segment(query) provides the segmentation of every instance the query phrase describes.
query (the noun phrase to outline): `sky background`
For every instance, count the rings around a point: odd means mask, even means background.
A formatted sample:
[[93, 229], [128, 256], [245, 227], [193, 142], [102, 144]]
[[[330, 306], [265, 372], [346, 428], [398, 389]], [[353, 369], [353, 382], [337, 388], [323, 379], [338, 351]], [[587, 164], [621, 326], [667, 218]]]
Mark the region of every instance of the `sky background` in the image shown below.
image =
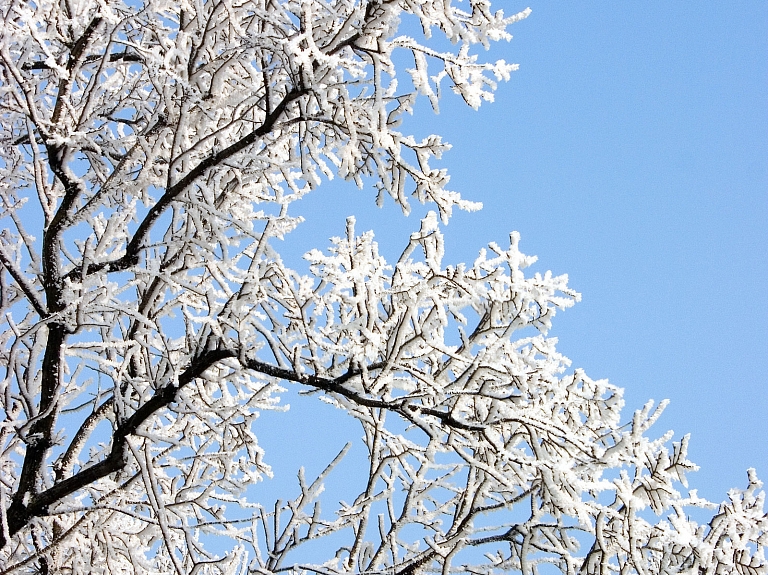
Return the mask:
[[[535, 270], [569, 273], [571, 286], [583, 293], [583, 302], [559, 314], [550, 333], [560, 339], [559, 350], [594, 378], [606, 378], [625, 389], [625, 420], [649, 399], [672, 401], [651, 434], [657, 436], [672, 428], [678, 437], [691, 432], [689, 457], [703, 468], [688, 479], [700, 495], [721, 502], [730, 487], [746, 487], [746, 468], [755, 466], [761, 479], [768, 480], [768, 172], [768, 1], [734, 3], [652, 2], [535, 2], [529, 19], [512, 26], [514, 41], [495, 45], [482, 57], [520, 63], [510, 82], [500, 85], [494, 102], [474, 112], [449, 93], [436, 116], [423, 100], [401, 131], [418, 135], [441, 134], [454, 148], [438, 164], [452, 173], [451, 188], [485, 204], [481, 213], [455, 215], [446, 229], [447, 262], [471, 261], [488, 241], [507, 242], [511, 229], [522, 233], [521, 250], [540, 257]], [[327, 245], [330, 235], [343, 235], [345, 216], [356, 214], [359, 232], [374, 228], [385, 256], [394, 259], [417, 227], [422, 208], [405, 219], [390, 202], [382, 211], [374, 207], [372, 192], [359, 192], [351, 184], [331, 182], [295, 205], [308, 221], [286, 239], [286, 248], [296, 254]], [[359, 432], [334, 427], [335, 441], [327, 441], [328, 425], [320, 414], [275, 437], [263, 436], [269, 462], [290, 466], [294, 462], [269, 457], [292, 439], [307, 449], [309, 438], [318, 438], [322, 459], [327, 462], [347, 439], [359, 443]], [[511, 14], [528, 5], [497, 1], [493, 6]], [[306, 457], [298, 446], [290, 448], [299, 462]], [[262, 424], [269, 426], [275, 416], [267, 413]]]

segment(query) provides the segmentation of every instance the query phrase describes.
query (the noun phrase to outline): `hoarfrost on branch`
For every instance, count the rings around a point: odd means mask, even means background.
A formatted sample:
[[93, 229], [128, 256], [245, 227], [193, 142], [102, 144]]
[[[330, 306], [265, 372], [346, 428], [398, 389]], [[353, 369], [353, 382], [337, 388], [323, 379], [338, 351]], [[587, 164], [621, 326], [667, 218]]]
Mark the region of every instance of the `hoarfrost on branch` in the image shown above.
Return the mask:
[[[621, 389], [570, 368], [546, 334], [556, 311], [579, 300], [564, 276], [524, 274], [534, 259], [520, 253], [516, 233], [507, 247], [492, 244], [470, 265], [445, 265], [441, 225], [454, 210], [480, 207], [446, 188], [447, 172], [430, 165], [449, 147], [437, 135], [420, 140], [397, 130], [420, 93], [436, 108], [446, 87], [477, 108], [516, 67], [503, 61], [485, 61], [476, 49], [511, 37], [507, 28], [529, 12], [508, 16], [484, 0], [214, 0], [186, 1], [3, 0], [0, 36], [0, 220], [0, 285], [2, 377], [0, 384], [0, 573], [85, 573], [537, 573], [549, 567], [565, 573], [766, 573], [764, 495], [753, 471], [746, 491], [733, 491], [719, 508], [679, 489], [695, 466], [686, 458], [687, 440], [645, 435], [662, 410], [650, 403], [623, 424]], [[295, 497], [271, 506], [248, 500], [246, 491], [270, 471], [252, 424], [262, 410], [279, 408], [279, 393], [290, 384], [316, 393], [360, 422], [369, 464], [359, 495], [334, 509], [320, 495], [347, 448], [313, 481], [300, 477]], [[300, 223], [289, 206], [322, 182], [336, 176], [376, 188], [380, 205], [389, 197], [407, 213], [413, 200], [434, 206], [395, 263], [383, 261], [371, 232], [358, 235], [351, 217], [344, 236], [306, 255], [312, 272], [304, 276], [285, 265], [274, 243]], [[700, 526], [688, 516], [689, 507], [715, 507], [714, 518]], [[318, 539], [326, 556], [317, 562], [301, 550]], [[396, 70], [400, 56], [412, 60], [412, 69]]]

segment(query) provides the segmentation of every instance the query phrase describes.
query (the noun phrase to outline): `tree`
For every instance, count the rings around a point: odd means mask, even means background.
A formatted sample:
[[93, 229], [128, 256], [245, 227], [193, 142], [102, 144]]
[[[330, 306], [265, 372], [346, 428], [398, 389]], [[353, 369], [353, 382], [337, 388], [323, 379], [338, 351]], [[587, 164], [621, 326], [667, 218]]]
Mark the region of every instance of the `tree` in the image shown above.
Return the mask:
[[[448, 1], [261, 0], [57, 2], [4, 2], [0, 54], [2, 123], [0, 273], [0, 306], [3, 312], [0, 453], [0, 572], [89, 573], [309, 573], [546, 572], [546, 565], [566, 573], [765, 573], [766, 518], [759, 481], [751, 471], [747, 490], [733, 492], [701, 526], [688, 516], [689, 508], [714, 506], [678, 488], [694, 465], [686, 457], [687, 438], [645, 436], [663, 408], [649, 404], [621, 424], [621, 389], [572, 370], [546, 335], [555, 312], [579, 300], [564, 276], [523, 274], [534, 259], [520, 253], [516, 233], [506, 249], [492, 243], [472, 265], [445, 265], [439, 219], [479, 207], [446, 189], [447, 173], [429, 165], [447, 146], [435, 135], [420, 141], [396, 131], [402, 114], [410, 112], [418, 92], [435, 106], [445, 85], [476, 108], [515, 67], [479, 61], [472, 47], [510, 38], [506, 28], [528, 12], [508, 17], [479, 0], [463, 8]], [[268, 508], [248, 499], [246, 490], [269, 470], [252, 425], [260, 411], [277, 407], [282, 385], [297, 385], [344, 411], [361, 423], [369, 464], [356, 499], [330, 512], [319, 507], [320, 493], [343, 451], [314, 482], [300, 473], [298, 495]], [[407, 212], [409, 195], [434, 206], [394, 265], [382, 260], [371, 232], [356, 235], [353, 218], [328, 250], [307, 253], [312, 272], [304, 276], [285, 265], [273, 243], [300, 223], [288, 211], [291, 203], [333, 175], [376, 186], [379, 204], [389, 196]], [[398, 76], [393, 54], [410, 56], [409, 82]], [[322, 561], [304, 560], [302, 547], [322, 541]]]

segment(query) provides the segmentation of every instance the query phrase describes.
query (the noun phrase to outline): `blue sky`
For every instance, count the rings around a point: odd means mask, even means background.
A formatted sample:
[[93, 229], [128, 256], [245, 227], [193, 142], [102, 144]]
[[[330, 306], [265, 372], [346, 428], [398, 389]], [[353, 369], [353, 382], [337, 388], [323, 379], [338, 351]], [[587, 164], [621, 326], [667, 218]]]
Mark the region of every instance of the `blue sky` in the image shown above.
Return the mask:
[[[531, 4], [532, 16], [513, 27], [514, 41], [495, 45], [485, 57], [520, 63], [520, 69], [497, 92], [495, 101], [474, 112], [450, 94], [441, 101], [441, 115], [434, 115], [424, 100], [402, 131], [440, 134], [455, 147], [440, 162], [452, 174], [451, 188], [485, 204], [481, 213], [457, 214], [446, 228], [449, 260], [470, 262], [488, 241], [506, 242], [511, 229], [521, 231], [523, 252], [540, 256], [537, 269], [569, 274], [571, 286], [583, 293], [583, 302], [556, 317], [552, 334], [560, 338], [559, 349], [594, 378], [607, 378], [625, 389], [627, 417], [650, 398], [672, 400], [654, 432], [692, 433], [689, 457], [703, 468], [689, 479], [702, 496], [720, 501], [731, 486], [746, 487], [746, 467], [756, 467], [762, 480], [768, 479], [768, 212], [768, 2], [680, 3], [545, 2]], [[308, 220], [286, 240], [291, 249], [325, 248], [329, 237], [343, 234], [345, 216], [356, 214], [359, 231], [373, 228], [387, 256], [396, 256], [418, 224], [419, 209], [406, 219], [392, 206], [375, 209], [372, 194], [356, 191], [352, 185], [334, 182], [309, 195], [299, 206]], [[496, 3], [509, 14], [525, 8], [526, 4]], [[335, 444], [328, 447], [327, 461], [340, 449]]]

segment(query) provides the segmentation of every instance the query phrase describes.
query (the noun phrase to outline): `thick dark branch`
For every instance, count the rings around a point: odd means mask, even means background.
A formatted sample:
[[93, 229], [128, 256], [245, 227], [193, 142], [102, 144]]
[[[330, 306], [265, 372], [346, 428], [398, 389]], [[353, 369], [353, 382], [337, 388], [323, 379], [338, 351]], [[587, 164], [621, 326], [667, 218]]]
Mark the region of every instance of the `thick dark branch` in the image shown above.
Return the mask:
[[475, 539], [469, 539], [466, 543], [471, 546], [479, 546], [492, 543], [505, 542], [513, 542], [520, 533], [518, 527], [515, 523], [509, 530], [504, 533]]
[[[147, 215], [140, 225], [126, 250], [126, 257], [135, 261], [151, 226], [176, 197], [185, 190], [196, 180], [210, 169], [219, 165], [263, 137], [271, 131], [277, 121], [283, 114], [290, 103], [308, 92], [308, 90], [295, 89], [287, 93], [271, 114], [266, 116], [262, 125], [225, 149], [212, 153], [167, 190], [157, 203], [152, 207]], [[109, 271], [116, 271], [113, 264]]]
[[[173, 185], [169, 187], [160, 199], [150, 209], [137, 229], [133, 237], [126, 247], [126, 253], [118, 259], [110, 261], [89, 264], [85, 273], [89, 275], [105, 269], [109, 272], [123, 271], [132, 266], [138, 264], [140, 254], [150, 230], [156, 221], [179, 195], [208, 170], [221, 164], [247, 147], [253, 144], [270, 132], [291, 102], [308, 93], [309, 89], [293, 89], [287, 93], [271, 113], [267, 115], [262, 124], [257, 128], [236, 142], [222, 150], [212, 153]], [[74, 279], [81, 279], [82, 270], [77, 269], [70, 272], [67, 277]]]
[[64, 151], [62, 147], [48, 143], [47, 148], [49, 166], [64, 188], [64, 196], [50, 224], [44, 232], [42, 248], [43, 285], [46, 293], [47, 305], [51, 312], [57, 312], [63, 310], [64, 304], [61, 300], [61, 279], [59, 265], [59, 259], [60, 236], [78, 196], [85, 192], [82, 182], [70, 176], [64, 165]]
[[[127, 441], [147, 419], [174, 401], [179, 390], [217, 362], [227, 358], [236, 357], [236, 353], [230, 350], [212, 350], [198, 357], [181, 373], [177, 384], [167, 385], [157, 391], [154, 396], [117, 427], [113, 436], [112, 447], [108, 456], [103, 460], [54, 485], [41, 493], [31, 496], [26, 506], [22, 500], [15, 500], [7, 512], [7, 530], [11, 537], [24, 527], [33, 517], [47, 515], [49, 506], [75, 492], [124, 467], [126, 460]], [[0, 548], [7, 544], [0, 529]]]
[[[52, 487], [32, 497], [26, 506], [19, 499], [8, 511], [8, 532], [12, 536], [25, 526], [32, 517], [46, 515], [50, 505], [114, 472], [119, 471], [125, 464], [127, 440], [147, 420], [175, 400], [179, 390], [201, 375], [209, 368], [222, 360], [239, 357], [237, 350], [215, 349], [206, 352], [196, 358], [180, 375], [177, 384], [171, 384], [158, 389], [154, 396], [141, 406], [127, 419], [119, 424], [113, 435], [112, 447], [108, 456], [103, 460], [57, 483]], [[394, 408], [390, 403], [363, 398], [343, 388], [342, 383], [361, 374], [361, 370], [350, 371], [335, 379], [328, 379], [315, 376], [303, 376], [292, 371], [253, 360], [246, 360], [245, 367], [268, 376], [310, 385], [314, 387], [343, 394], [364, 405], [373, 407]], [[0, 530], [0, 548], [5, 544]], [[382, 366], [372, 366], [368, 369], [376, 369]]]
[[396, 575], [417, 575], [423, 571], [420, 568], [427, 564], [434, 559], [436, 552], [433, 550], [428, 550], [419, 558], [409, 564], [404, 566], [396, 572]]
[[[176, 384], [170, 384], [158, 389], [154, 395], [128, 418], [117, 426], [114, 432], [110, 453], [105, 459], [57, 483], [48, 489], [31, 497], [27, 505], [17, 499], [8, 511], [8, 533], [12, 536], [25, 526], [33, 517], [47, 515], [49, 506], [108, 475], [122, 469], [126, 463], [128, 437], [135, 434], [139, 427], [150, 418], [175, 401], [180, 390], [217, 363], [226, 359], [239, 358], [243, 367], [273, 378], [291, 381], [343, 396], [362, 406], [385, 409], [405, 415], [405, 410], [416, 411], [438, 418], [448, 426], [471, 431], [483, 428], [460, 422], [447, 413], [410, 404], [402, 400], [387, 401], [365, 397], [344, 387], [344, 383], [363, 374], [363, 370], [374, 371], [384, 368], [386, 364], [382, 362], [369, 365], [364, 368], [351, 369], [336, 378], [326, 378], [314, 375], [301, 374], [291, 370], [252, 359], [242, 358], [237, 350], [219, 348], [207, 351], [198, 356], [180, 375]], [[6, 544], [0, 530], [0, 548]]]
[[[58, 400], [63, 350], [68, 331], [64, 323], [54, 322], [49, 324], [46, 344], [42, 363], [40, 397], [35, 420], [29, 427], [27, 447], [20, 475], [18, 488], [7, 511], [7, 527], [11, 535], [26, 524], [32, 516], [28, 512], [26, 503], [38, 488], [37, 481], [52, 443], [52, 436], [57, 412], [55, 405]], [[70, 175], [64, 166], [63, 147], [47, 143], [49, 166], [64, 187], [64, 196], [54, 216], [44, 232], [42, 246], [42, 282], [46, 297], [47, 311], [39, 302], [35, 309], [44, 317], [63, 310], [65, 306], [59, 260], [61, 236], [69, 213], [77, 198], [83, 191], [82, 183]], [[0, 533], [0, 548], [4, 543], [4, 535]]]
[[75, 43], [71, 51], [69, 59], [67, 63], [67, 71], [70, 72], [69, 77], [60, 79], [57, 97], [51, 120], [54, 125], [58, 123], [64, 106], [64, 100], [68, 97], [75, 75], [71, 73], [80, 62], [91, 39], [104, 19], [98, 16], [93, 18], [84, 31], [82, 35]]
[[424, 414], [432, 416], [437, 418], [445, 424], [451, 427], [461, 429], [468, 431], [481, 431], [487, 428], [484, 426], [465, 423], [456, 419], [449, 413], [430, 408], [412, 406], [408, 406], [413, 410], [416, 410]]
[[83, 56], [83, 54], [92, 37], [103, 20], [101, 16], [95, 16], [84, 31], [81, 37], [76, 41], [71, 53], [67, 66], [67, 70], [73, 70]]
[[54, 466], [57, 481], [63, 480], [73, 467], [77, 453], [82, 449], [89, 437], [89, 431], [97, 424], [113, 409], [114, 401], [114, 397], [111, 397], [106, 400], [87, 417], [75, 434], [70, 444], [65, 452]]
[[[44, 233], [42, 252], [43, 274], [48, 308], [52, 312], [60, 311], [63, 307], [61, 300], [61, 280], [58, 262], [60, 235], [77, 197], [85, 190], [81, 182], [71, 176], [65, 165], [67, 155], [65, 146], [45, 136], [44, 141], [47, 150], [49, 166], [64, 188], [64, 196], [60, 205], [50, 224]], [[71, 73], [80, 62], [88, 45], [104, 19], [97, 16], [91, 20], [81, 37], [76, 41], [71, 51], [67, 69], [70, 75], [59, 82], [58, 93], [52, 116], [51, 123], [56, 125], [59, 121], [65, 100], [69, 93], [75, 75]]]
[[340, 42], [332, 48], [327, 50], [326, 54], [330, 56], [335, 54], [347, 46], [354, 46], [356, 41], [362, 36], [359, 32], [352, 35], [348, 38], [341, 42]]
[[[363, 397], [356, 393], [343, 387], [343, 383], [355, 377], [362, 375], [363, 369], [351, 369], [341, 376], [332, 379], [311, 375], [300, 374], [288, 369], [278, 367], [253, 359], [246, 358], [243, 365], [247, 368], [272, 377], [307, 385], [326, 391], [340, 394], [352, 400], [359, 405], [374, 408], [394, 409], [400, 405], [380, 400]], [[385, 364], [377, 362], [366, 367], [367, 372], [383, 368]]]
[[[270, 365], [254, 359], [246, 359], [244, 365], [250, 369], [270, 376], [307, 385], [346, 397], [359, 405], [374, 408], [380, 408], [403, 413], [404, 409], [437, 418], [446, 425], [450, 427], [467, 431], [484, 431], [485, 426], [466, 423], [456, 419], [450, 413], [406, 402], [402, 400], [387, 401], [365, 397], [344, 387], [343, 383], [354, 377], [362, 375], [363, 369], [351, 369], [341, 376], [331, 379], [310, 375], [302, 375], [290, 370]], [[382, 361], [365, 367], [366, 371], [375, 371], [384, 368], [386, 364]]]
[[[109, 54], [108, 59], [109, 62], [116, 62], [139, 63], [144, 62], [143, 57], [137, 54], [124, 51], [115, 53]], [[54, 68], [44, 61], [37, 61], [35, 62], [28, 62], [22, 65], [21, 69], [27, 71], [32, 70], [49, 70]], [[83, 59], [83, 63], [90, 63], [98, 61], [102, 59], [103, 55], [90, 55]]]
[[19, 271], [6, 253], [3, 247], [0, 244], [0, 262], [6, 269], [23, 292], [32, 306], [41, 318], [45, 318], [48, 315], [44, 305], [39, 299], [35, 290], [27, 281], [23, 274]]
[[31, 424], [25, 436], [27, 447], [19, 479], [18, 488], [6, 513], [7, 524], [0, 526], [0, 547], [5, 546], [5, 530], [12, 536], [27, 523], [33, 515], [28, 512], [27, 501], [33, 497], [45, 458], [52, 445], [52, 435], [55, 418], [54, 404], [59, 383], [62, 351], [66, 335], [65, 328], [61, 324], [53, 323], [49, 325], [46, 347], [42, 365], [40, 400], [38, 411], [34, 415], [38, 417]]

